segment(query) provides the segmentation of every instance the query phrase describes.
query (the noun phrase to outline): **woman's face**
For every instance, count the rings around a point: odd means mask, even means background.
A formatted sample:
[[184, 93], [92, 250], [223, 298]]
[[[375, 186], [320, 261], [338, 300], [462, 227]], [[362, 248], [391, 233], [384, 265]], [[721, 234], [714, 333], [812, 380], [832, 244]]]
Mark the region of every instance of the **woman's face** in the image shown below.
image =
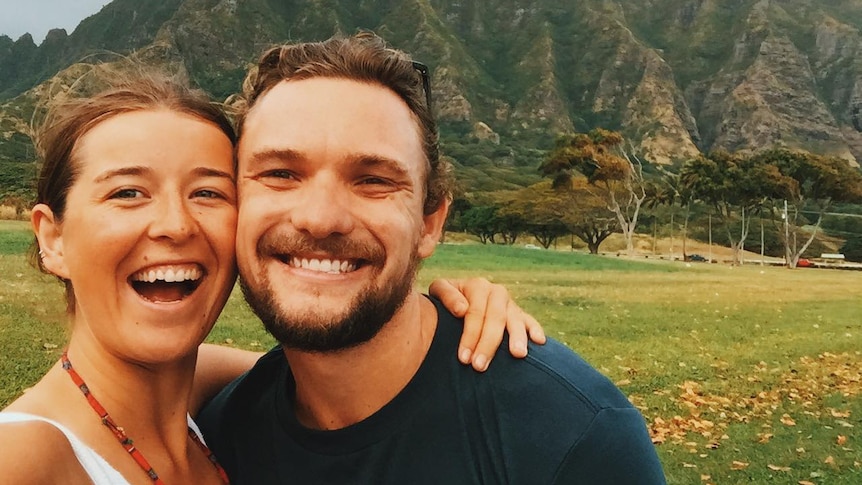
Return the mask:
[[188, 354], [206, 337], [224, 305], [235, 280], [235, 257], [236, 195], [232, 145], [223, 132], [214, 125], [193, 116], [162, 109], [122, 113], [99, 123], [78, 141], [73, 155], [80, 172], [68, 195], [66, 213], [58, 227], [59, 267], [53, 270], [73, 282], [76, 304], [73, 340], [80, 333], [119, 356], [142, 362], [169, 361]]

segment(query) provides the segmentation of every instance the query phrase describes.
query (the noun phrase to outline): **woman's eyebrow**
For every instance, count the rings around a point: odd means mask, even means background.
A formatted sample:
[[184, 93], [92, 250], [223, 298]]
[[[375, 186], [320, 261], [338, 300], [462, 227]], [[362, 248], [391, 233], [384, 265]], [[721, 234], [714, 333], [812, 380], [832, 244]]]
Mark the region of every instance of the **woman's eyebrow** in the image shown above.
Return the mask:
[[149, 174], [153, 172], [152, 168], [140, 166], [130, 166], [116, 169], [107, 170], [99, 174], [94, 180], [97, 183], [102, 183], [114, 177], [123, 176], [130, 176]]

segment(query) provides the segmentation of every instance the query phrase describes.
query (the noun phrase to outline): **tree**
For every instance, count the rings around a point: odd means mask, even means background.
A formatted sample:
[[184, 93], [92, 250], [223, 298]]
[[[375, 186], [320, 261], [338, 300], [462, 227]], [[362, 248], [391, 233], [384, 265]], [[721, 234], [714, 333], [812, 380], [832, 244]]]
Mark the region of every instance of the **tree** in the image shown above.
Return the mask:
[[[749, 231], [751, 221], [761, 209], [764, 202], [780, 196], [789, 190], [792, 180], [782, 175], [774, 165], [767, 164], [763, 159], [746, 157], [721, 151], [717, 151], [685, 162], [680, 173], [681, 184], [698, 194], [700, 199], [711, 205], [726, 233], [733, 255], [733, 265], [742, 264], [742, 250]], [[735, 234], [735, 224], [739, 220], [739, 233]]]
[[20, 219], [25, 211], [30, 208], [35, 204], [35, 196], [29, 191], [20, 189], [8, 192], [4, 195], [0, 195], [0, 205], [9, 206], [14, 208], [16, 218]]
[[854, 236], [846, 240], [840, 249], [841, 253], [845, 255], [846, 260], [858, 262], [862, 262], [862, 235]]
[[474, 206], [464, 212], [461, 216], [461, 224], [468, 233], [478, 236], [482, 244], [487, 244], [488, 242], [495, 243], [495, 237], [498, 232], [499, 221], [496, 215], [497, 207], [491, 206]]
[[[773, 149], [756, 154], [754, 158], [758, 164], [774, 166], [788, 182], [783, 188], [778, 198], [773, 199], [773, 213], [780, 212], [785, 220], [785, 226], [778, 231], [785, 243], [785, 258], [789, 267], [795, 268], [801, 256], [809, 247], [815, 239], [825, 214], [835, 202], [846, 202], [853, 203], [862, 201], [862, 174], [850, 167], [845, 160], [833, 157], [825, 157], [802, 151], [783, 149]], [[807, 235], [802, 232], [803, 223], [806, 219], [802, 214], [807, 212], [817, 214], [812, 229]], [[784, 201], [787, 201], [787, 210], [784, 209]], [[800, 239], [804, 239], [804, 243], [799, 244]]]
[[587, 133], [578, 133], [561, 137], [557, 140], [555, 148], [550, 151], [540, 170], [545, 176], [552, 177], [554, 187], [564, 187], [568, 185], [577, 172], [585, 176], [591, 187], [595, 188], [604, 201], [608, 209], [614, 213], [626, 241], [628, 255], [633, 255], [634, 249], [633, 238], [640, 210], [647, 196], [644, 182], [642, 161], [632, 151], [623, 149], [624, 140], [620, 133], [601, 129], [595, 129]]
[[[688, 232], [688, 226], [691, 215], [691, 208], [696, 200], [694, 187], [687, 185], [679, 173], [675, 173], [662, 167], [658, 167], [658, 170], [661, 174], [661, 185], [651, 186], [651, 190], [652, 194], [650, 198], [652, 208], [659, 204], [664, 204], [672, 207], [676, 204], [679, 204], [683, 210], [682, 247], [683, 259], [687, 260], [687, 251], [686, 247]], [[673, 209], [672, 209], [671, 222], [673, 222]], [[674, 230], [672, 223], [671, 230]]]
[[572, 233], [586, 244], [591, 254], [597, 254], [601, 245], [610, 235], [619, 231], [619, 222], [615, 214], [609, 210], [603, 199], [595, 194], [584, 178], [573, 179], [570, 191], [565, 192], [569, 200], [569, 206], [573, 209], [565, 219], [567, 226]]
[[501, 216], [512, 222], [517, 221], [525, 231], [534, 237], [540, 245], [547, 249], [555, 242], [558, 237], [568, 234], [569, 232], [563, 219], [566, 208], [565, 203], [557, 192], [551, 188], [549, 183], [541, 182], [517, 191], [508, 195], [499, 212]]

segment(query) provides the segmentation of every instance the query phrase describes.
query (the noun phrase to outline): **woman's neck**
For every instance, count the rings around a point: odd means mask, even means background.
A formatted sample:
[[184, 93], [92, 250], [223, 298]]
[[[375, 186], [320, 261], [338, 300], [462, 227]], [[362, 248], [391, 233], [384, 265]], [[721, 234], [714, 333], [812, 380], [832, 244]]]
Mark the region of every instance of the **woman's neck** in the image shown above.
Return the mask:
[[189, 398], [193, 382], [196, 350], [174, 361], [154, 363], [136, 362], [114, 355], [95, 342], [78, 339], [73, 335], [67, 351], [68, 358], [74, 369], [86, 384], [92, 394], [118, 424], [125, 427], [129, 435], [138, 430], [135, 440], [150, 439], [159, 435], [170, 441], [169, 436], [174, 435], [185, 441], [179, 430], [186, 430]]

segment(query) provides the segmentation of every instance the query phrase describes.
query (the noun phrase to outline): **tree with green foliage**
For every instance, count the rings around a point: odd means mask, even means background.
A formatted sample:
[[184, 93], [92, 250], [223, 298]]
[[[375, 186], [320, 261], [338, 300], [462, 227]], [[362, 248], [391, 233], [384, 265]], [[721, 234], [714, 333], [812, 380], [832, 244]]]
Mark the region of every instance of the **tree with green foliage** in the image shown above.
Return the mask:
[[612, 234], [619, 232], [619, 225], [618, 218], [613, 212], [609, 210], [603, 198], [595, 194], [585, 178], [572, 179], [572, 185], [569, 191], [564, 192], [568, 199], [568, 205], [571, 209], [566, 218], [566, 223], [571, 233], [584, 242], [591, 254], [597, 254], [602, 243]]
[[[779, 194], [781, 198], [773, 198], [773, 213], [781, 213], [785, 220], [785, 225], [778, 230], [785, 243], [785, 257], [789, 267], [795, 268], [801, 256], [810, 246], [817, 235], [825, 213], [837, 202], [857, 203], [862, 201], [862, 173], [852, 167], [843, 159], [821, 156], [803, 151], [779, 148], [761, 152], [752, 158], [755, 164], [775, 167], [787, 183]], [[806, 220], [802, 214], [811, 209], [816, 215], [816, 220], [810, 225], [811, 229], [803, 231]], [[784, 200], [787, 204], [785, 212]], [[800, 245], [799, 240], [805, 241]]]
[[587, 133], [577, 133], [560, 137], [540, 168], [542, 174], [553, 179], [554, 187], [567, 187], [578, 173], [585, 176], [590, 185], [605, 202], [608, 209], [614, 213], [625, 239], [628, 254], [632, 255], [634, 251], [633, 239], [641, 207], [647, 198], [642, 161], [629, 150], [624, 149], [624, 139], [620, 133], [597, 128]]
[[[711, 205], [726, 233], [733, 255], [733, 265], [742, 264], [742, 251], [748, 234], [751, 222], [767, 200], [778, 198], [787, 193], [793, 181], [780, 173], [774, 165], [768, 164], [763, 158], [753, 158], [721, 151], [717, 151], [685, 162], [680, 173], [680, 181], [682, 185], [697, 193], [700, 199]], [[740, 224], [738, 235], [734, 226], [738, 220]]]
[[497, 228], [496, 207], [488, 206], [474, 206], [464, 212], [461, 217], [461, 223], [464, 229], [470, 234], [476, 235], [482, 244], [487, 244], [488, 242], [495, 243], [494, 239], [497, 233]]
[[569, 233], [563, 220], [565, 205], [557, 191], [553, 190], [548, 182], [541, 182], [508, 194], [498, 213], [501, 218], [510, 223], [516, 222], [542, 246], [547, 249], [560, 237]]
[[526, 231], [547, 249], [560, 237], [571, 234], [584, 241], [591, 253], [596, 254], [601, 244], [612, 234], [619, 231], [616, 216], [607, 208], [605, 200], [596, 195], [594, 189], [583, 177], [572, 179], [567, 187], [553, 187], [551, 181], [543, 181], [518, 191], [510, 196], [507, 203], [500, 209], [500, 214], [508, 214], [522, 219]]
[[30, 191], [20, 190], [7, 192], [0, 196], [0, 206], [14, 207], [16, 219], [21, 219], [25, 210], [27, 210], [33, 206], [35, 202], [35, 198]]
[[841, 253], [844, 254], [846, 261], [862, 262], [862, 235], [858, 235], [847, 239], [840, 249]]

